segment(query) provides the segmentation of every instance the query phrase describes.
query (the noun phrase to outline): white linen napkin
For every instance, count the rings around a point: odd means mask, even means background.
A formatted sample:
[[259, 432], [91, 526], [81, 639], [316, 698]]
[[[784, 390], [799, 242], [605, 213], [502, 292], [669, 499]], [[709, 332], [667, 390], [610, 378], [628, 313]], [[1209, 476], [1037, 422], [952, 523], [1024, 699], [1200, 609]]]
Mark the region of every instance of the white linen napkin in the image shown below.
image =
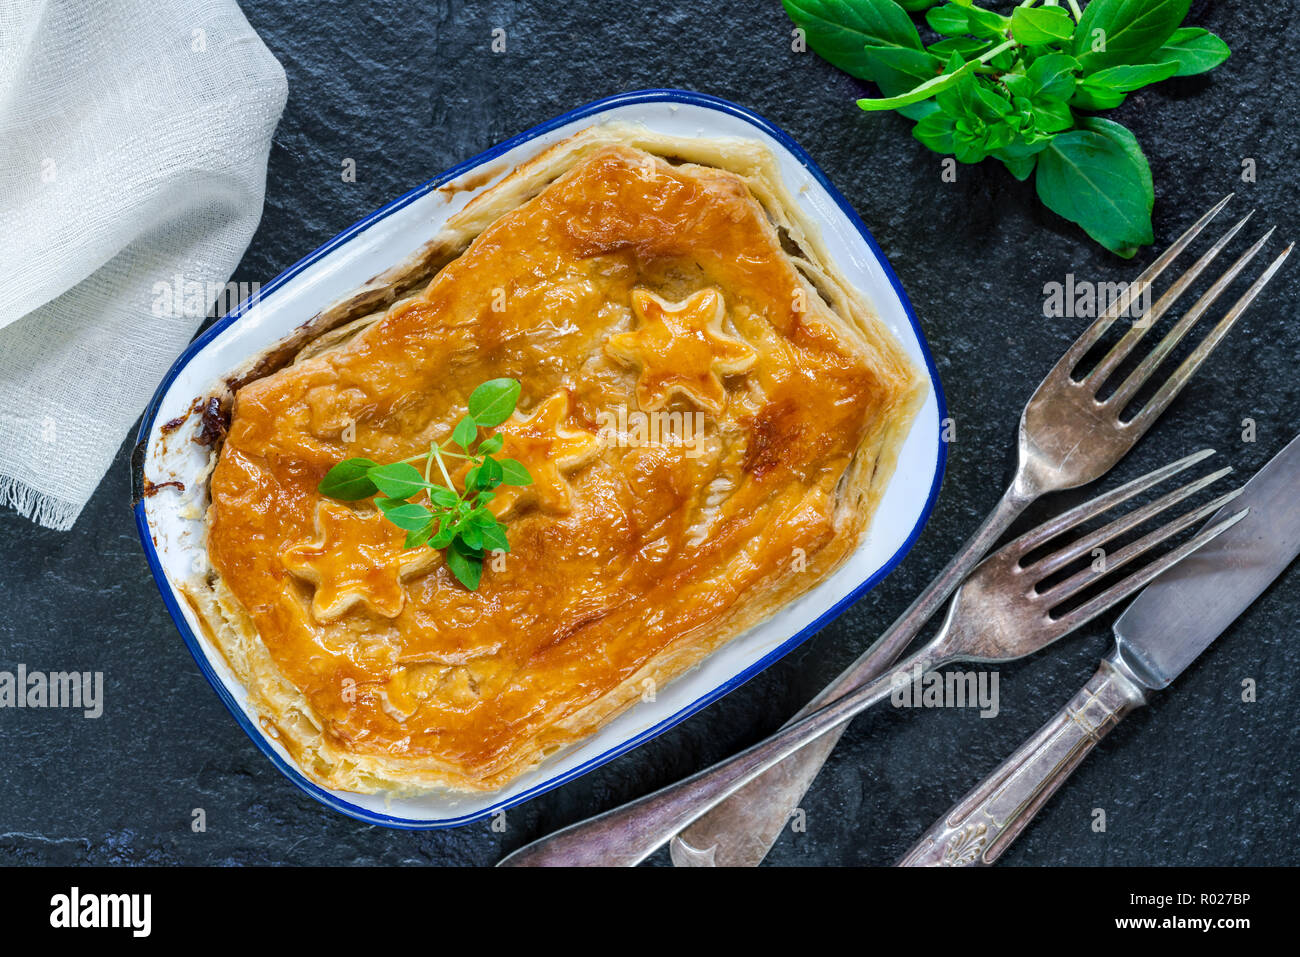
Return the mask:
[[268, 150], [287, 95], [284, 71], [231, 0], [0, 0], [0, 502], [53, 529], [71, 528], [165, 371], [187, 343], [246, 249], [261, 216]]

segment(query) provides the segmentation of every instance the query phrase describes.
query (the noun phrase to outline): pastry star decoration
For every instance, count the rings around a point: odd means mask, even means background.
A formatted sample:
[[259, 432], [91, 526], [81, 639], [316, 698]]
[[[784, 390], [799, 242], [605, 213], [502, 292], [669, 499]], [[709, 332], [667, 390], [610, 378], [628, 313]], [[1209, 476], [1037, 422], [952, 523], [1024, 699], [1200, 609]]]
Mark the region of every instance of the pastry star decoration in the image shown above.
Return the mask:
[[505, 441], [499, 457], [516, 459], [526, 467], [534, 480], [529, 486], [500, 486], [488, 507], [498, 519], [532, 501], [547, 512], [563, 514], [571, 509], [571, 489], [564, 476], [597, 458], [605, 445], [595, 433], [567, 426], [570, 413], [568, 391], [561, 389], [550, 396], [525, 417], [517, 413], [495, 430]]
[[405, 533], [387, 521], [377, 512], [363, 514], [337, 502], [323, 501], [318, 504], [315, 517], [316, 539], [297, 543], [283, 551], [282, 560], [289, 572], [315, 585], [311, 614], [319, 622], [333, 621], [359, 603], [387, 619], [399, 615], [405, 603], [404, 580], [427, 569], [438, 555], [434, 550], [426, 547], [403, 549]]
[[640, 370], [636, 389], [638, 405], [643, 410], [660, 410], [667, 404], [674, 393], [680, 394], [714, 415], [721, 415], [727, 398], [721, 376], [746, 372], [754, 365], [758, 354], [747, 343], [724, 334], [721, 326], [725, 310], [722, 294], [714, 288], [705, 288], [679, 302], [669, 303], [643, 288], [632, 291], [632, 308], [641, 324], [635, 331], [613, 335], [605, 344], [607, 354]]

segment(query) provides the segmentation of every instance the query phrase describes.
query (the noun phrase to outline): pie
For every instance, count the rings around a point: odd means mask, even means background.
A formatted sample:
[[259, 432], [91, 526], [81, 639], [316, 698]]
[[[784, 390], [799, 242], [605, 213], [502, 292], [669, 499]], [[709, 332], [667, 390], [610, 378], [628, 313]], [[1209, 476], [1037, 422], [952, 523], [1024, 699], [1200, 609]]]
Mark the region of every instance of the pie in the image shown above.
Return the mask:
[[[592, 127], [554, 145], [475, 196], [427, 246], [236, 376], [227, 390], [229, 424], [213, 452], [205, 526], [209, 567], [186, 591], [207, 632], [245, 688], [263, 727], [314, 782], [342, 791], [408, 793], [497, 790], [597, 729], [823, 580], [861, 544], [927, 386], [894, 338], [829, 259], [762, 144], [740, 139], [668, 137], [632, 125]], [[366, 499], [340, 503], [316, 489], [328, 469], [348, 457], [396, 463], [449, 436], [476, 385], [501, 376], [523, 385], [518, 410], [500, 428], [505, 454], [528, 466], [534, 484], [503, 488], [490, 507], [505, 525], [511, 549], [489, 556], [476, 592], [457, 582], [439, 549], [416, 547]]]

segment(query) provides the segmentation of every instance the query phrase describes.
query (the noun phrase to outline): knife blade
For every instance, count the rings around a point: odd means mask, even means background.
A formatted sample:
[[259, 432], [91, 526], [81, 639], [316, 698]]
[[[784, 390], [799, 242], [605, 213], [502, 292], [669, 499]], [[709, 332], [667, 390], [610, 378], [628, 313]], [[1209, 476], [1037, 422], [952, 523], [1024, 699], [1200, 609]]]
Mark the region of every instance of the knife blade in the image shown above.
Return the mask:
[[1208, 647], [1300, 553], [1300, 437], [1296, 437], [1248, 481], [1241, 496], [1209, 520], [1211, 524], [1243, 508], [1250, 508], [1250, 515], [1163, 574], [1144, 589], [1113, 625], [1120, 659], [1148, 688], [1163, 689]]
[[1130, 712], [1146, 703], [1150, 692], [1165, 688], [1203, 652], [1300, 554], [1300, 439], [1299, 435], [1252, 477], [1236, 500], [1209, 519], [1209, 526], [1244, 508], [1250, 510], [1243, 519], [1157, 578], [1139, 594], [1114, 624], [1116, 643], [1091, 680], [1068, 704], [1008, 759], [952, 807], [899, 861], [900, 866], [975, 866], [993, 864], [1106, 733]]

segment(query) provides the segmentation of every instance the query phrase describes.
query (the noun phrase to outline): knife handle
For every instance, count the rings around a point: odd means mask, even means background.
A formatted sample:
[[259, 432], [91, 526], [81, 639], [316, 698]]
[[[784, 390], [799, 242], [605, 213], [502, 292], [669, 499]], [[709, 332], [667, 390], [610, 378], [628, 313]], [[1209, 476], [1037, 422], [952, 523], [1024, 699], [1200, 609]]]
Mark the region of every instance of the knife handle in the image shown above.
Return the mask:
[[987, 778], [966, 795], [898, 862], [898, 866], [983, 866], [993, 864], [1105, 734], [1133, 709], [1146, 704], [1146, 692], [1112, 653], [1102, 660], [1099, 670], [1068, 704]]

